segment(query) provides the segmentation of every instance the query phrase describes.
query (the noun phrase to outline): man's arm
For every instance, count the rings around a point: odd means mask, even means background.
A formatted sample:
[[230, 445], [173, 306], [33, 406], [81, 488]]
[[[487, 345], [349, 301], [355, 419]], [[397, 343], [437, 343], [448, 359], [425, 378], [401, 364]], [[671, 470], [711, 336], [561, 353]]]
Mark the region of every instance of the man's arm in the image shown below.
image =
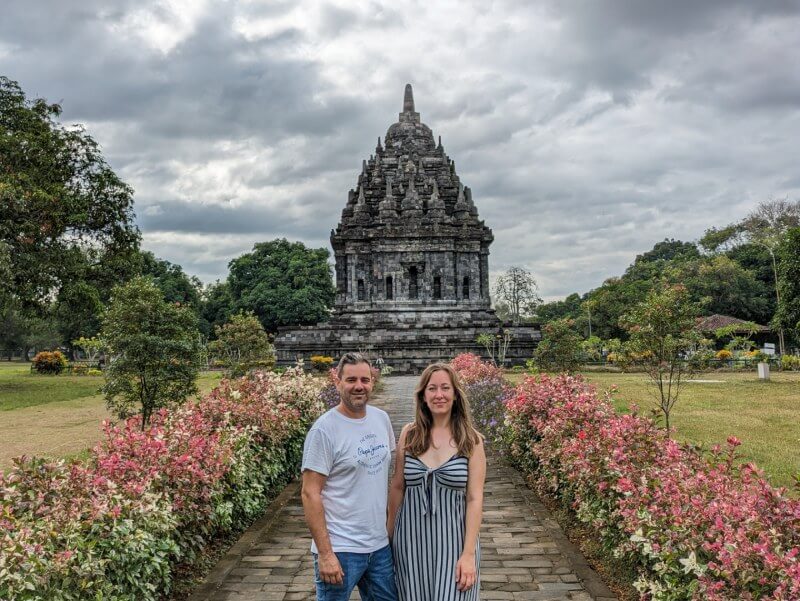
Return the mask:
[[337, 557], [332, 549], [326, 523], [321, 495], [327, 476], [306, 468], [303, 473], [301, 497], [306, 521], [310, 530], [318, 551], [318, 563], [320, 578], [325, 582], [331, 584], [342, 584], [344, 574]]

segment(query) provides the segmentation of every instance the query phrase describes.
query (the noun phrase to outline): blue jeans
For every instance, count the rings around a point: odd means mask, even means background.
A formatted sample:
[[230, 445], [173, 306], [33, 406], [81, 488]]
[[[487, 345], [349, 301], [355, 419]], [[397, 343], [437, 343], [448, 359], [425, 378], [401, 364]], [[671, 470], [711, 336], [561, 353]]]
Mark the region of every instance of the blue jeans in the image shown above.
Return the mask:
[[336, 585], [323, 582], [320, 578], [318, 564], [318, 556], [314, 553], [314, 566], [317, 601], [348, 601], [353, 590], [357, 585], [362, 601], [398, 601], [391, 547], [387, 546], [372, 553], [335, 552], [344, 573], [343, 583]]

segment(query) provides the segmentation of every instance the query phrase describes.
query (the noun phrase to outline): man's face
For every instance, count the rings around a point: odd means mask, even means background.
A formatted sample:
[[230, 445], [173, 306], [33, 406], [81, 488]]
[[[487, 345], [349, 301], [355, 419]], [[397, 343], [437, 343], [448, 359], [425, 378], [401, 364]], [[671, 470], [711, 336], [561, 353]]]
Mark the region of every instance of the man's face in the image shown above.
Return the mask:
[[344, 366], [337, 387], [340, 394], [340, 399], [345, 408], [352, 413], [360, 414], [365, 411], [365, 407], [369, 400], [373, 385], [372, 373], [369, 367], [366, 363], [360, 363], [356, 364], [348, 364]]

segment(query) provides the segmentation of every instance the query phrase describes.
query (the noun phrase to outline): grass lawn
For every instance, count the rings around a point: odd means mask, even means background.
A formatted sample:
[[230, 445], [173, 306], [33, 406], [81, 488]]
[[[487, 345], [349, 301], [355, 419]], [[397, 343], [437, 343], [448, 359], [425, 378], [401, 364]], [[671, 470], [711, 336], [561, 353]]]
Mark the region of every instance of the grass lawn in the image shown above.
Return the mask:
[[[739, 450], [744, 460], [753, 462], [764, 470], [772, 484], [792, 487], [794, 480], [792, 476], [800, 473], [800, 372], [772, 372], [770, 382], [760, 381], [754, 372], [706, 373], [694, 376], [684, 387], [671, 415], [671, 420], [677, 439], [708, 447], [716, 443], [723, 443], [728, 436], [737, 436], [743, 443]], [[614, 395], [614, 405], [618, 412], [628, 412], [631, 403], [638, 403], [641, 413], [647, 413], [658, 406], [654, 396], [655, 391], [645, 374], [604, 373], [589, 372], [582, 374], [602, 392], [609, 390], [613, 384], [620, 388]], [[516, 382], [521, 378], [515, 374], [509, 378]]]
[[[99, 391], [104, 378], [87, 376], [48, 376], [30, 375], [29, 364], [3, 363], [0, 367], [0, 472], [11, 466], [11, 458], [24, 454], [53, 457], [74, 456], [94, 445], [101, 437], [101, 422], [111, 417], [106, 408], [105, 401]], [[211, 391], [221, 379], [221, 372], [201, 372], [197, 383], [202, 395]]]

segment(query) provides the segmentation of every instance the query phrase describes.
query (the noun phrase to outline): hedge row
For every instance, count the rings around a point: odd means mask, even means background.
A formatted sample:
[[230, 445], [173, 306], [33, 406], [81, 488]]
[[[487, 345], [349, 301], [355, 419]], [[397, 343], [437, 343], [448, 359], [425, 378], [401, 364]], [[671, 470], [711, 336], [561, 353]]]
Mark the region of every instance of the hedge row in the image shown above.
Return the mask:
[[772, 487], [754, 465], [737, 461], [735, 437], [706, 454], [670, 439], [653, 421], [636, 414], [617, 415], [610, 403], [579, 377], [528, 377], [512, 393], [499, 396], [497, 403], [504, 407], [505, 416], [502, 435], [511, 455], [536, 488], [572, 509], [581, 521], [592, 526], [608, 553], [621, 557], [639, 569], [640, 577], [636, 583], [642, 599], [665, 601], [695, 599], [712, 601], [769, 599], [790, 601], [800, 599], [800, 500], [786, 495], [786, 490]]
[[306, 430], [322, 410], [318, 382], [294, 369], [281, 375], [260, 373], [234, 381], [226, 381], [200, 402], [156, 414], [143, 431], [138, 417], [117, 425], [105, 424], [105, 437], [85, 461], [70, 463], [23, 458], [0, 481], [0, 599], [11, 601], [72, 601], [91, 599], [130, 601], [153, 600], [170, 591], [175, 564], [190, 562], [212, 538], [248, 523], [259, 514], [270, 494], [296, 472]]

